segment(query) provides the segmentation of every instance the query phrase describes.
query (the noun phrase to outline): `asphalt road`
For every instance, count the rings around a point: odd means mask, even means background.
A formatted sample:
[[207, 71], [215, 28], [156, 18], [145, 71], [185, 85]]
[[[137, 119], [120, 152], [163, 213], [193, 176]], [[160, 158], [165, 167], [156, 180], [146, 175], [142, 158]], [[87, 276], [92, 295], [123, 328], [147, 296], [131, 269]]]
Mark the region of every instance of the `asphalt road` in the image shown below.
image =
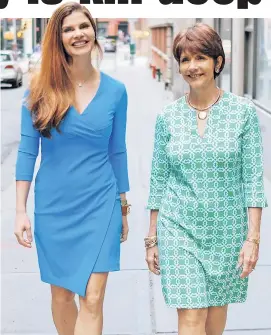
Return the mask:
[[3, 164], [5, 160], [12, 150], [12, 149], [16, 147], [20, 138], [20, 108], [23, 94], [26, 88], [27, 77], [25, 74], [24, 79], [24, 85], [19, 88], [12, 88], [7, 85], [3, 85], [1, 88], [1, 112], [2, 116], [1, 133], [1, 139], [2, 143], [1, 152], [1, 164]]

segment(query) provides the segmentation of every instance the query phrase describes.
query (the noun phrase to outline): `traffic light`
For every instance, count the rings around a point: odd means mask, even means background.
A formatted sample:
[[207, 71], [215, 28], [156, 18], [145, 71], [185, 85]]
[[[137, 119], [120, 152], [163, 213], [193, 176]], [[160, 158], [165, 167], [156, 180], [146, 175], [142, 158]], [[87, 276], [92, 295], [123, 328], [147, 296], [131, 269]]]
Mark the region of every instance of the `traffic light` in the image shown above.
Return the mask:
[[22, 19], [21, 24], [21, 28], [22, 30], [26, 30], [28, 27], [28, 23], [26, 19]]
[[14, 39], [14, 35], [12, 31], [8, 31], [4, 32], [4, 39], [7, 40], [13, 40]]
[[18, 31], [17, 34], [18, 39], [19, 38], [23, 38], [23, 31]]

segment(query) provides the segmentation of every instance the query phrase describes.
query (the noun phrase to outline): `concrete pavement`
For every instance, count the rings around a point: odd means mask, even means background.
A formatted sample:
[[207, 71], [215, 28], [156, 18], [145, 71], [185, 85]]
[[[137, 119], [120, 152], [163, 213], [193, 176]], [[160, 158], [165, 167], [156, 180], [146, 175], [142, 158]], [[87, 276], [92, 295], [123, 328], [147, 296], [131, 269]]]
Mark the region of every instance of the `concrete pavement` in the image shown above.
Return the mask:
[[[148, 211], [144, 210], [148, 195], [149, 179], [152, 152], [154, 127], [156, 115], [167, 102], [171, 101], [173, 95], [163, 90], [163, 84], [153, 80], [145, 59], [136, 59], [134, 66], [130, 66], [129, 61], [124, 58], [115, 70], [107, 61], [101, 67], [104, 71], [121, 80], [125, 83], [128, 91], [129, 103], [127, 137], [131, 191], [127, 196], [132, 205], [132, 211], [129, 217], [130, 232], [128, 241], [122, 245], [121, 264], [121, 271], [110, 274], [106, 293], [104, 311], [104, 333], [112, 335], [134, 334], [138, 335], [163, 334], [176, 334], [177, 326], [176, 311], [165, 306], [161, 292], [160, 283], [160, 278], [149, 274], [145, 262], [145, 254], [143, 239], [148, 229]], [[49, 335], [56, 334], [51, 317], [49, 285], [40, 282], [35, 247], [31, 250], [25, 249], [17, 244], [13, 235], [15, 196], [15, 184], [14, 182], [2, 192], [2, 321], [2, 334], [45, 334]], [[226, 334], [239, 335], [271, 335], [270, 305], [271, 297], [271, 255], [269, 245], [271, 230], [271, 203], [269, 208], [264, 211], [262, 229], [261, 256], [256, 270], [251, 276], [248, 299], [245, 304], [230, 306], [229, 315]], [[28, 209], [30, 217], [33, 222], [33, 188], [29, 194]], [[10, 174], [14, 175], [14, 165], [16, 157], [16, 149], [7, 158], [11, 167]], [[266, 191], [270, 204], [271, 194], [271, 183], [266, 178], [265, 183]]]

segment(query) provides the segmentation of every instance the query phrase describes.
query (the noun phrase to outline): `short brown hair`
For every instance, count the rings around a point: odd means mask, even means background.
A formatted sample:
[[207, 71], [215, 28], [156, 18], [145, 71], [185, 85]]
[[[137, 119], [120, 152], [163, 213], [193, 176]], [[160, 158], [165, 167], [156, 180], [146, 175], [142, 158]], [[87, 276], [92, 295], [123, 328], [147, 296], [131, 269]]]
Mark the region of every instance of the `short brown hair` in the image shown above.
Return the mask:
[[198, 23], [193, 26], [188, 28], [182, 32], [181, 32], [175, 37], [173, 45], [173, 53], [174, 57], [180, 66], [180, 59], [181, 55], [184, 51], [188, 51], [192, 53], [201, 53], [213, 58], [216, 63], [218, 57], [222, 56], [223, 60], [218, 74], [214, 70], [214, 79], [220, 74], [224, 67], [225, 63], [225, 55], [221, 39], [218, 33], [212, 28], [208, 24]]

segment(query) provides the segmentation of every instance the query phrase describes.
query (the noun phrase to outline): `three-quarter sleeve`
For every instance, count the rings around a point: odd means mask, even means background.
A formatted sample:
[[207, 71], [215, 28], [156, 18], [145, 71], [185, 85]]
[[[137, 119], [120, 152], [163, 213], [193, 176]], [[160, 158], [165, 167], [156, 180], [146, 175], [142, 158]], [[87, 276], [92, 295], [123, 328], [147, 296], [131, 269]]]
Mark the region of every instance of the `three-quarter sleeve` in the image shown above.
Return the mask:
[[246, 207], [267, 207], [267, 203], [264, 192], [263, 165], [263, 149], [261, 132], [260, 128], [259, 121], [254, 104], [252, 102], [247, 105], [247, 110], [246, 114], [247, 118], [244, 126], [244, 130], [242, 136], [242, 145], [241, 149], [242, 155], [242, 181], [244, 193]]
[[154, 146], [152, 162], [150, 182], [150, 188], [149, 197], [147, 205], [147, 209], [159, 209], [162, 201], [164, 192], [165, 192], [170, 172], [169, 161], [166, 152], [166, 146], [169, 140], [169, 136], [165, 121], [162, 114], [158, 114], [156, 121], [155, 130]]
[[126, 136], [127, 109], [128, 102], [126, 89], [124, 86], [119, 102], [117, 103], [116, 110], [114, 115], [112, 132], [109, 143], [109, 157], [116, 179], [119, 193], [124, 193], [129, 191], [128, 165], [127, 162]]
[[19, 146], [18, 151], [16, 166], [16, 180], [27, 181], [32, 181], [33, 177], [35, 164], [37, 156], [39, 151], [40, 133], [34, 128], [33, 123], [32, 117], [30, 112], [23, 102], [21, 110], [21, 138]]

